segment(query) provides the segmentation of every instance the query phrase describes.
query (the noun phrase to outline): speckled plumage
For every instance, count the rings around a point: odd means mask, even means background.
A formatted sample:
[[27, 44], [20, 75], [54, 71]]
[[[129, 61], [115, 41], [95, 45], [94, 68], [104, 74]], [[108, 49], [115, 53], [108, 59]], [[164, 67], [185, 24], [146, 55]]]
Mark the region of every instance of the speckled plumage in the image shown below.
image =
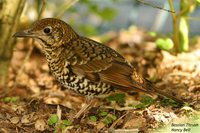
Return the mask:
[[61, 84], [67, 88], [71, 89], [78, 93], [85, 95], [94, 96], [98, 96], [109, 93], [115, 89], [119, 89], [126, 92], [132, 91], [133, 89], [149, 93], [154, 93], [171, 98], [177, 101], [181, 102], [180, 100], [168, 94], [163, 93], [163, 92], [156, 88], [148, 81], [144, 78], [137, 74], [135, 70], [119, 53], [112, 49], [102, 44], [85, 37], [80, 36], [66, 23], [58, 19], [52, 18], [47, 18], [38, 21], [29, 29], [15, 34], [16, 37], [31, 37], [36, 39], [40, 41], [47, 59], [49, 67], [53, 75]]

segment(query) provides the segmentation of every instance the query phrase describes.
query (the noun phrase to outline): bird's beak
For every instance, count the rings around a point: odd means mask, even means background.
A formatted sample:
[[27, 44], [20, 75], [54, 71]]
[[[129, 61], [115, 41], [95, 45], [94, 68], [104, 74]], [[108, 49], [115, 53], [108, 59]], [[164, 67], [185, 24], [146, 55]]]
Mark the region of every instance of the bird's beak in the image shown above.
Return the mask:
[[14, 37], [29, 37], [33, 38], [34, 36], [34, 35], [29, 29], [27, 30], [17, 32], [12, 36]]

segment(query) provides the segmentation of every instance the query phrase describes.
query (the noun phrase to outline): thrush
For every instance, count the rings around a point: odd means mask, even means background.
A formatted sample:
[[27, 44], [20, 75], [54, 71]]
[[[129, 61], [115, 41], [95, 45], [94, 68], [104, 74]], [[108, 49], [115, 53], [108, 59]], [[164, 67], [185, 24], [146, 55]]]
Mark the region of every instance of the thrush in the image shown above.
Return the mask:
[[117, 52], [109, 47], [103, 44], [90, 39], [79, 35], [74, 31], [70, 25], [61, 20], [53, 18], [45, 18], [34, 23], [32, 27], [26, 30], [17, 32], [13, 35], [16, 37], [28, 37], [33, 38], [39, 41], [41, 45], [47, 60], [50, 70], [53, 75], [63, 86], [76, 92], [85, 95], [95, 97], [102, 96], [116, 90], [120, 90], [124, 92], [129, 92], [133, 90], [140, 91], [152, 94], [155, 94], [170, 98], [182, 104], [181, 100], [169, 94], [164, 92], [157, 88], [149, 81], [138, 74], [133, 66], [125, 60], [125, 58]]

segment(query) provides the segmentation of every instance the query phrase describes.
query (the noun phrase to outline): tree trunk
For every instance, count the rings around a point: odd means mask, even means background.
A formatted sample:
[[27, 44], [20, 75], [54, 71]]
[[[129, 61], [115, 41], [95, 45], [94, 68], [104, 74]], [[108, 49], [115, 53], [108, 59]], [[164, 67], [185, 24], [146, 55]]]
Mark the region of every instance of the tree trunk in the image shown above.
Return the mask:
[[5, 86], [8, 72], [8, 70], [11, 58], [12, 58], [13, 49], [15, 45], [15, 40], [16, 39], [12, 38], [13, 33], [16, 32], [17, 27], [19, 20], [21, 14], [26, 1], [27, 0], [4, 0], [0, 1], [0, 41], [0, 87], [1, 87]]

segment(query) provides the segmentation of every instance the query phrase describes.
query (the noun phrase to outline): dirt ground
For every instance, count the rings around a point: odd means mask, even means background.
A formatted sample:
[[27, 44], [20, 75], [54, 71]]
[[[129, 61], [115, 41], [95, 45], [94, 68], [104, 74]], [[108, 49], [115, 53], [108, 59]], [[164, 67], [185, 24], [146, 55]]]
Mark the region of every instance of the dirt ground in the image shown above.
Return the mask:
[[156, 38], [149, 35], [146, 31], [131, 26], [128, 30], [121, 30], [119, 33], [111, 32], [99, 37], [92, 38], [98, 41], [103, 40], [109, 46], [121, 53], [136, 69], [143, 76], [153, 82], [156, 86], [164, 91], [182, 99], [187, 104], [180, 106], [173, 101], [156, 96], [152, 96], [142, 93], [124, 94], [116, 92], [116, 95], [103, 99], [95, 99], [96, 103], [78, 119], [73, 119], [76, 114], [86, 102], [85, 97], [68, 90], [60, 85], [51, 75], [45, 58], [37, 46], [35, 47], [29, 60], [23, 64], [24, 59], [31, 44], [31, 40], [18, 40], [16, 46], [10, 68], [9, 77], [6, 88], [1, 88], [0, 99], [0, 132], [5, 133], [30, 133], [43, 132], [48, 133], [57, 132], [114, 132], [118, 133], [151, 132], [177, 132], [182, 129], [186, 132], [198, 132], [200, 129], [200, 116], [199, 112], [200, 104], [198, 100], [200, 96], [200, 38], [196, 37], [195, 41], [191, 47], [190, 51], [186, 53], [175, 54], [157, 49], [154, 42]]

